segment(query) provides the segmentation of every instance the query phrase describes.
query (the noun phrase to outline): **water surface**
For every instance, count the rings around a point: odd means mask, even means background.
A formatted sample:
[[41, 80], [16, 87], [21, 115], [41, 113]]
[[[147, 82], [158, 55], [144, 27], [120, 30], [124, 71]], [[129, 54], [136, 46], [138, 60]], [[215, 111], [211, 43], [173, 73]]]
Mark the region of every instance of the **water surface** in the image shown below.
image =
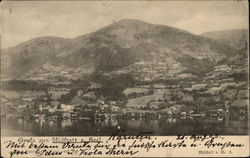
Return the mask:
[[73, 120], [69, 119], [53, 121], [46, 120], [42, 119], [36, 120], [26, 120], [21, 118], [15, 119], [11, 119], [3, 118], [1, 122], [1, 132], [2, 136], [107, 136], [111, 134], [118, 129], [125, 129], [127, 135], [136, 135], [140, 132], [153, 132], [155, 136], [161, 136], [183, 134], [189, 135], [196, 134], [209, 134], [232, 135], [247, 135], [248, 131], [247, 124], [247, 119], [243, 117], [238, 118], [240, 119], [216, 118], [209, 118], [199, 117], [197, 118], [187, 118], [183, 119], [177, 118], [151, 119], [117, 119], [95, 120]]

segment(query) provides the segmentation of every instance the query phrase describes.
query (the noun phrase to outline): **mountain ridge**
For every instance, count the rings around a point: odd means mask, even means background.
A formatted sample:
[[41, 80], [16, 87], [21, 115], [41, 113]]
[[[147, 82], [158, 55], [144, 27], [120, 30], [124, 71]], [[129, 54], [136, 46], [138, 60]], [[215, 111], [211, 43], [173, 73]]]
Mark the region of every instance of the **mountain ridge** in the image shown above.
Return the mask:
[[236, 29], [226, 30], [222, 30], [207, 32], [202, 33], [201, 36], [203, 36], [221, 43], [230, 45], [231, 46], [235, 48], [240, 50], [241, 49], [247, 48], [248, 38], [248, 29], [246, 28], [242, 28], [244, 29]]
[[48, 37], [48, 36], [32, 39], [4, 51], [9, 52], [14, 51], [11, 53], [4, 53], [4, 59], [7, 59], [3, 65], [5, 66], [4, 71], [15, 78], [27, 78], [25, 76], [27, 73], [30, 79], [34, 74], [31, 68], [36, 70], [37, 72], [44, 73], [42, 70], [46, 65], [50, 65], [51, 69], [55, 69], [59, 67], [62, 69], [66, 69], [73, 74], [77, 74], [80, 70], [84, 75], [84, 71], [89, 73], [97, 71], [111, 71], [123, 68], [141, 60], [160, 62], [169, 62], [167, 61], [183, 64], [177, 59], [185, 60], [183, 67], [187, 68], [193, 63], [190, 63], [190, 59], [199, 61], [197, 66], [203, 66], [202, 61], [208, 60], [210, 64], [203, 64], [206, 65], [211, 66], [221, 60], [233, 56], [236, 51], [233, 47], [224, 45], [210, 39], [192, 34], [192, 33], [175, 28], [163, 25], [152, 24], [138, 20], [124, 19], [104, 27], [94, 32], [71, 39], [66, 39], [58, 37]]

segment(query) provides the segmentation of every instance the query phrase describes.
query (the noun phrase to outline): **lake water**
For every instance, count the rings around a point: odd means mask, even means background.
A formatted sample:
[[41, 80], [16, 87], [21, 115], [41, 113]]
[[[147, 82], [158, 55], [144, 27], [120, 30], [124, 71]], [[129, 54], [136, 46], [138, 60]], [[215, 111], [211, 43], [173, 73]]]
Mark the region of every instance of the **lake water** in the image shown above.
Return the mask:
[[162, 136], [184, 134], [188, 135], [197, 134], [209, 134], [232, 135], [247, 135], [248, 131], [247, 124], [247, 119], [241, 117], [237, 120], [222, 118], [213, 118], [215, 119], [207, 118], [198, 118], [188, 118], [182, 119], [176, 118], [154, 119], [118, 119], [96, 120], [72, 120], [68, 119], [59, 121], [39, 120], [25, 120], [20, 118], [18, 119], [13, 119], [1, 118], [1, 132], [2, 136], [106, 136], [110, 135], [119, 128], [121, 129], [125, 129], [127, 135], [136, 135], [140, 132], [153, 132], [152, 136], [153, 135], [158, 136]]

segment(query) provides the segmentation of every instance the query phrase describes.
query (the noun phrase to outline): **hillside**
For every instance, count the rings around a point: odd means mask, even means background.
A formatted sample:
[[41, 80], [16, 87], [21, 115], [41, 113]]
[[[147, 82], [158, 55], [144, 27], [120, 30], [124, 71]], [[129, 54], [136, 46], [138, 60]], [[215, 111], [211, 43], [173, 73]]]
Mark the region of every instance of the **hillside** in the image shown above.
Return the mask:
[[207, 32], [200, 35], [206, 37], [221, 43], [229, 45], [235, 48], [241, 50], [239, 49], [247, 48], [248, 34], [248, 29], [236, 29], [236, 30], [218, 31], [211, 32]]
[[192, 70], [192, 74], [199, 70], [199, 73], [205, 73], [215, 64], [219, 61], [234, 55], [237, 51], [233, 47], [225, 45], [210, 39], [192, 34], [186, 31], [167, 26], [151, 24], [137, 20], [124, 19], [103, 28], [92, 33], [72, 39], [66, 39], [55, 37], [45, 37], [35, 38], [11, 48], [4, 50], [2, 60], [4, 72], [13, 78], [18, 79], [26, 79], [43, 80], [44, 78], [52, 80], [57, 76], [67, 78], [80, 78], [85, 75], [97, 71], [108, 72], [126, 67], [142, 60], [155, 63], [162, 62], [169, 63], [170, 68], [175, 69], [173, 65], [178, 64], [182, 65], [181, 70]]
[[68, 40], [62, 38], [56, 37], [40, 37], [38, 38], [32, 39], [28, 41], [7, 49], [2, 50], [2, 60], [3, 72], [8, 71], [11, 75], [15, 77], [23, 74], [34, 68], [43, 64], [47, 62], [51, 62], [53, 63], [57, 54], [66, 47]]

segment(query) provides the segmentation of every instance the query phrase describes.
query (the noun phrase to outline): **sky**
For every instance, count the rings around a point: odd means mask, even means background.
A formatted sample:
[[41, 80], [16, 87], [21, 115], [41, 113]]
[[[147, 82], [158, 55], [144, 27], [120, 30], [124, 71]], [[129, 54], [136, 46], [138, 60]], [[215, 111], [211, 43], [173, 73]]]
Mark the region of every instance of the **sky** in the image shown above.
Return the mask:
[[162, 24], [186, 30], [197, 35], [206, 32], [222, 30], [237, 29], [248, 28], [248, 6], [247, 1], [164, 1], [106, 1], [102, 0], [102, 1], [49, 1], [5, 1], [0, 4], [1, 47], [4, 48], [10, 47], [33, 38], [43, 36], [54, 36], [66, 38], [72, 38], [92, 32], [121, 19], [135, 19], [144, 21], [155, 24]]

